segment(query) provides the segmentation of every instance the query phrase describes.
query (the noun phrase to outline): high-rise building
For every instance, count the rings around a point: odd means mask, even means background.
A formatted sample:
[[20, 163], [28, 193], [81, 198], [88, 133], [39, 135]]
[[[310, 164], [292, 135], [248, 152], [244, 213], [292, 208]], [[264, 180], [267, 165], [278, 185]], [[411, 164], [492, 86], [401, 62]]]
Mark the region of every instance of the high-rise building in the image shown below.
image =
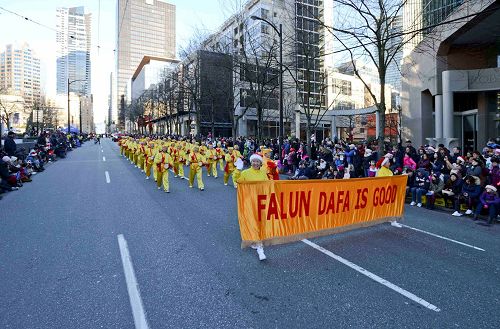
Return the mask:
[[20, 45], [14, 45], [10, 44], [6, 46], [5, 50], [0, 53], [0, 94], [9, 94], [23, 97], [25, 104], [30, 105], [39, 102], [41, 98], [40, 75], [40, 60], [28, 44], [26, 43]]
[[[325, 64], [332, 65], [332, 36], [322, 24], [331, 25], [333, 18], [333, 1], [291, 0], [248, 0], [242, 7], [240, 11], [228, 19], [215, 34], [205, 42], [205, 46], [210, 50], [234, 55], [242, 70], [249, 71], [249, 75], [235, 74], [235, 83], [242, 85], [235, 91], [241, 95], [234, 95], [236, 115], [245, 114], [238, 124], [238, 135], [256, 135], [258, 131], [258, 120], [255, 110], [247, 111], [249, 101], [254, 103], [251, 107], [256, 107], [253, 93], [249, 84], [252, 75], [258, 75], [265, 70], [269, 76], [269, 83], [262, 82], [266, 95], [261, 97], [266, 115], [260, 127], [265, 135], [275, 137], [279, 135], [279, 86], [279, 36], [278, 29], [281, 24], [283, 39], [283, 62], [288, 69], [282, 79], [285, 85], [283, 110], [285, 135], [304, 135], [305, 107], [309, 107], [309, 111], [319, 113], [326, 108], [325, 75]], [[330, 123], [327, 119], [318, 121], [316, 134], [319, 138], [330, 129]], [[277, 60], [268, 61], [269, 57]]]
[[401, 49], [401, 44], [403, 41], [403, 19], [402, 15], [401, 15], [394, 18], [391, 23], [389, 35], [396, 36], [387, 41], [386, 49], [389, 49], [389, 53], [391, 54], [395, 53], [393, 59], [389, 64], [387, 68], [386, 75], [386, 83], [391, 85], [396, 91], [401, 91], [401, 64], [403, 56], [403, 49]]
[[500, 70], [499, 66], [500, 50], [498, 46], [500, 7], [497, 0], [451, 0], [443, 1], [421, 0], [416, 3], [410, 3], [407, 18], [414, 17], [415, 26], [404, 27], [406, 31], [418, 30], [419, 25], [423, 32], [413, 50], [404, 57], [401, 100], [402, 114], [405, 119], [403, 125], [403, 134], [415, 143], [443, 144], [448, 147], [461, 146], [464, 152], [476, 150], [487, 143], [488, 139], [499, 136], [500, 127], [497, 101], [500, 93]]
[[175, 58], [176, 51], [175, 6], [166, 2], [157, 0], [119, 0], [117, 1], [116, 58], [116, 75], [115, 92], [113, 97], [118, 108], [118, 124], [119, 128], [123, 128], [125, 120], [122, 103], [126, 102], [132, 96], [127, 93], [128, 84], [144, 56], [160, 57], [167, 58]]
[[403, 12], [403, 25], [405, 48], [404, 46], [403, 57], [405, 57], [423, 40], [424, 36], [428, 34], [441, 23], [458, 7], [465, 1], [463, 0], [408, 0], [404, 3]]
[[71, 84], [70, 91], [78, 93], [80, 95], [87, 96], [91, 96], [91, 62], [90, 58], [91, 46], [91, 13], [85, 14], [84, 6], [69, 8], [57, 8], [57, 22], [56, 26], [57, 30], [56, 38], [57, 42], [57, 94], [67, 94], [68, 83], [68, 79], [75, 82]]

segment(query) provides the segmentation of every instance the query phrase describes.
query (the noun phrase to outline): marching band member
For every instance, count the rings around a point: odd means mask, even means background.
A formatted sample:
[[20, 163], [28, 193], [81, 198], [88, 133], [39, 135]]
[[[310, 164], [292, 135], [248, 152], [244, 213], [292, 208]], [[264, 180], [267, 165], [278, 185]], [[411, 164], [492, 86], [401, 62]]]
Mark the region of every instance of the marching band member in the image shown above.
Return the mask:
[[237, 188], [237, 182], [239, 177], [241, 173], [240, 169], [236, 166], [236, 162], [240, 159], [240, 162], [243, 158], [239, 150], [239, 146], [238, 145], [234, 145], [232, 155], [233, 160], [234, 158], [235, 167], [234, 165], [234, 170], [232, 174], [232, 178], [233, 182], [235, 188]]
[[170, 155], [169, 155], [167, 151], [168, 149], [166, 145], [163, 145], [161, 151], [157, 153], [154, 159], [155, 166], [157, 167], [157, 176], [156, 180], [158, 189], [160, 189], [163, 184], [163, 188], [166, 193], [169, 193], [169, 173], [168, 169], [170, 168], [172, 163], [172, 159]]
[[219, 164], [219, 167], [221, 171], [224, 171], [224, 159], [225, 157], [224, 150], [223, 150], [221, 142], [218, 142], [217, 145], [216, 152]]
[[213, 175], [214, 179], [218, 177], [217, 167], [218, 157], [217, 153], [213, 146], [213, 144], [209, 144], [209, 148], [207, 152], [208, 166], [207, 168], [208, 176]]
[[228, 182], [229, 176], [231, 176], [234, 171], [235, 167], [234, 166], [234, 160], [232, 155], [233, 147], [228, 147], [227, 152], [227, 154], [225, 154], [225, 160], [226, 164], [224, 168], [224, 185], [227, 186]]
[[153, 164], [155, 155], [156, 155], [156, 151], [154, 147], [154, 142], [149, 142], [148, 146], [145, 150], [144, 161], [144, 171], [146, 175], [146, 179], [150, 179], [151, 172], [151, 168]]
[[205, 160], [204, 156], [200, 153], [200, 149], [198, 146], [194, 146], [193, 150], [189, 155], [189, 165], [190, 169], [189, 174], [189, 188], [193, 188], [194, 179], [197, 175], [197, 180], [198, 188], [202, 191], [204, 191], [204, 185], [202, 179], [202, 168], [206, 160]]
[[271, 158], [272, 150], [267, 148], [263, 148], [262, 147], [261, 152], [263, 159], [263, 164], [261, 168], [261, 170], [265, 171], [270, 181], [271, 180], [279, 180], [279, 175], [277, 167], [277, 165]]

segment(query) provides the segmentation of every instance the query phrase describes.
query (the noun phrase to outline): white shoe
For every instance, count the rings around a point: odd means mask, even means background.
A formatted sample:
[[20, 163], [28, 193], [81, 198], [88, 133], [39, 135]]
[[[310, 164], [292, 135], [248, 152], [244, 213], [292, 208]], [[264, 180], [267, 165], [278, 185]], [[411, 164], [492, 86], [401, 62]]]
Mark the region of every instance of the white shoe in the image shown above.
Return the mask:
[[453, 213], [452, 212], [452, 216], [459, 217], [463, 215], [459, 212], [457, 211], [456, 211]]
[[169, 193], [169, 190], [166, 190], [163, 192], [168, 193]]
[[35, 175], [37, 174], [37, 172], [33, 172], [30, 174]]
[[465, 215], [469, 215], [473, 213], [474, 212], [470, 209], [466, 209], [468, 210], [465, 212]]
[[149, 180], [151, 178], [148, 176], [146, 176], [146, 180]]
[[160, 187], [156, 188], [159, 190], [162, 188]]
[[416, 204], [416, 202], [412, 201], [410, 204], [410, 206], [415, 206]]
[[399, 223], [396, 221], [392, 221], [391, 224], [391, 226], [399, 228], [400, 228], [404, 227]]
[[417, 203], [417, 207], [422, 207], [422, 204], [421, 203]]
[[256, 249], [256, 250], [258, 254], [260, 262], [261, 261], [266, 260], [266, 256], [265, 254], [262, 246], [258, 246]]
[[226, 186], [229, 184], [225, 183], [223, 184]]

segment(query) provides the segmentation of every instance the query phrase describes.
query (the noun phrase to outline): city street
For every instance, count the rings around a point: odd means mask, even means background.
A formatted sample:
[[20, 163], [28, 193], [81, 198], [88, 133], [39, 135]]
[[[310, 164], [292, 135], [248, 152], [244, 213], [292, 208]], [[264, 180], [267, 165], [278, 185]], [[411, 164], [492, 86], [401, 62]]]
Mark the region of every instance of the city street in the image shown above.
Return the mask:
[[237, 216], [236, 191], [232, 186], [223, 186], [222, 175], [217, 179], [204, 175], [205, 191], [188, 188], [188, 181], [170, 176], [170, 194], [157, 190], [156, 185], [120, 154], [116, 143], [104, 138], [101, 146], [90, 142], [54, 163], [19, 190], [4, 195], [0, 205], [0, 328], [360, 328], [498, 328], [500, 321], [500, 224], [489, 227], [477, 225], [468, 218], [455, 218], [449, 213], [406, 206], [403, 229], [386, 224], [331, 236], [266, 248], [267, 261], [260, 261], [253, 249], [242, 250]]

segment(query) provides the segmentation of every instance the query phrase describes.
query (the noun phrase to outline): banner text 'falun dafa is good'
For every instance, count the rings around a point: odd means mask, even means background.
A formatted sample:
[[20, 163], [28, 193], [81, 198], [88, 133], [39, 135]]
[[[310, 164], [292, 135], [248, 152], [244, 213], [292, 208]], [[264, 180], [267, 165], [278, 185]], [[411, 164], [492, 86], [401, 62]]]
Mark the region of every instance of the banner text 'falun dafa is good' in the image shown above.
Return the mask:
[[397, 219], [402, 216], [405, 196], [406, 176], [339, 180], [318, 180], [247, 182], [238, 185], [238, 215], [243, 247], [247, 247], [253, 243], [260, 241], [267, 245], [271, 245], [297, 241], [302, 239], [326, 235], [372, 225]]

